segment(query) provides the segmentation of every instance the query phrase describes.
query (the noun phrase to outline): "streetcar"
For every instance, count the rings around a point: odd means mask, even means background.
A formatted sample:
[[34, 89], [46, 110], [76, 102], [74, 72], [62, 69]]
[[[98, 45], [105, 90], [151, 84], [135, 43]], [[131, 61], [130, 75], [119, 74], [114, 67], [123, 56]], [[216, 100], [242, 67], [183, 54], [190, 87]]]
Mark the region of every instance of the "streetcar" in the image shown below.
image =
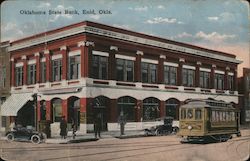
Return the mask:
[[185, 104], [180, 107], [179, 112], [180, 119], [179, 122], [179, 131], [178, 135], [182, 137], [181, 143], [192, 142], [222, 142], [231, 139], [233, 134], [235, 134], [240, 137], [241, 135], [239, 128], [239, 120], [240, 112], [238, 109], [234, 108], [232, 104], [221, 101], [206, 99], [207, 100], [189, 99]]

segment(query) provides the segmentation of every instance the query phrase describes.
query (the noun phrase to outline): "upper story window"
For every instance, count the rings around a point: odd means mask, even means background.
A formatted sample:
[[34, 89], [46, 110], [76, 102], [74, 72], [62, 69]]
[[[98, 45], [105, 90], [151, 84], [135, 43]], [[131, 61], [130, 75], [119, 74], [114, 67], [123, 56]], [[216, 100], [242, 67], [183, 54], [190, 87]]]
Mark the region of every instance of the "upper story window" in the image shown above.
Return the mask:
[[2, 66], [4, 67], [0, 68], [0, 87], [5, 87], [6, 85], [6, 66]]
[[26, 83], [31, 84], [35, 84], [36, 82], [36, 64], [29, 64], [28, 67], [28, 82]]
[[156, 83], [157, 81], [157, 66], [158, 65], [149, 63], [143, 62], [141, 64], [142, 81], [144, 83]]
[[176, 85], [177, 83], [177, 67], [169, 66], [164, 66], [164, 80], [165, 84], [170, 85]]
[[68, 69], [69, 67], [68, 78], [71, 79], [76, 79], [80, 78], [80, 67], [81, 69], [80, 62], [80, 55], [77, 55], [69, 57], [69, 65]]
[[52, 81], [58, 81], [62, 80], [62, 59], [54, 59], [56, 60], [52, 60]]
[[107, 79], [108, 71], [108, 58], [103, 56], [95, 55], [93, 55], [92, 58], [92, 77], [96, 79]]
[[182, 82], [184, 86], [193, 87], [194, 87], [194, 84], [195, 80], [194, 82], [195, 78], [195, 71], [191, 69], [184, 69], [186, 68], [182, 69]]
[[203, 88], [210, 88], [210, 73], [209, 72], [201, 71], [200, 72], [200, 87]]
[[16, 86], [19, 86], [23, 85], [23, 68], [21, 65], [20, 67], [16, 67], [15, 70], [15, 76], [16, 82]]
[[234, 76], [232, 75], [228, 75], [228, 89], [232, 91], [233, 89], [234, 91]]
[[117, 76], [117, 80], [120, 81], [132, 81], [130, 82], [134, 81], [134, 62], [131, 60], [120, 59], [116, 59], [116, 64]]
[[45, 83], [46, 81], [46, 62], [41, 62], [40, 65], [40, 72], [41, 76], [40, 74], [41, 79], [41, 83]]
[[214, 88], [216, 89], [223, 90], [224, 88], [224, 75], [222, 74], [215, 73], [214, 80]]

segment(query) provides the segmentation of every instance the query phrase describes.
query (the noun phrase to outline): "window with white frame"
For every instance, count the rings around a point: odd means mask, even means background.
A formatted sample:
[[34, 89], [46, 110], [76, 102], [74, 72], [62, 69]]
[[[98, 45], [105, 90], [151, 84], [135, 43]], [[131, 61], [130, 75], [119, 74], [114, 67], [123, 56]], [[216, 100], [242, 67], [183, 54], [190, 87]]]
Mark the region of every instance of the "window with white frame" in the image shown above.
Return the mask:
[[142, 61], [141, 66], [142, 82], [145, 83], [156, 83], [157, 79], [157, 66], [158, 65], [149, 63], [143, 62]]
[[214, 88], [219, 90], [223, 90], [224, 88], [224, 74], [215, 73], [214, 80]]
[[71, 79], [79, 79], [80, 77], [80, 55], [76, 55], [74, 56], [70, 56], [69, 59], [69, 64], [68, 69], [69, 67], [68, 71], [69, 70], [68, 74], [68, 78]]
[[20, 86], [23, 85], [23, 68], [21, 65], [20, 67], [16, 67], [15, 70], [15, 74], [16, 86]]
[[182, 80], [183, 86], [192, 87], [194, 87], [194, 84], [195, 80], [194, 82], [195, 78], [195, 70], [189, 69], [184, 69], [186, 68], [182, 69]]
[[177, 83], [177, 67], [169, 66], [164, 66], [164, 80], [165, 84], [170, 85], [176, 85]]
[[117, 80], [120, 81], [132, 81], [130, 82], [134, 81], [134, 62], [131, 60], [120, 59], [116, 59], [116, 64], [117, 76]]
[[205, 71], [200, 71], [200, 87], [203, 88], [210, 88], [210, 73]]
[[36, 82], [36, 64], [29, 64], [28, 67], [28, 82], [26, 82], [30, 85], [31, 84], [35, 84]]
[[52, 60], [52, 76], [53, 80], [51, 81], [58, 81], [62, 80], [62, 59], [54, 59], [56, 60]]
[[92, 77], [96, 79], [107, 79], [108, 75], [108, 57], [101, 56], [97, 55], [93, 55], [92, 58]]

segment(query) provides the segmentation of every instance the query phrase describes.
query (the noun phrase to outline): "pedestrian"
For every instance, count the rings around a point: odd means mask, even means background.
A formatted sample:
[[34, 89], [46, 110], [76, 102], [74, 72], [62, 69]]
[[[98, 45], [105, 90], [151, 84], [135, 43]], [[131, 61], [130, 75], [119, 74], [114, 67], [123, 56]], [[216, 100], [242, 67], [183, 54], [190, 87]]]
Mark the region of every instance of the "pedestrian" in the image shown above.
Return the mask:
[[94, 119], [94, 126], [95, 138], [97, 138], [97, 134], [99, 138], [101, 138], [101, 134], [100, 136], [101, 130], [101, 114], [100, 113], [96, 115]]
[[65, 116], [62, 116], [62, 118], [60, 122], [60, 134], [62, 139], [66, 139], [67, 135], [67, 123], [65, 119]]
[[121, 136], [124, 135], [125, 126], [126, 122], [126, 117], [123, 113], [123, 110], [122, 112], [121, 110], [120, 115], [118, 119], [118, 123], [120, 124], [120, 134]]
[[75, 139], [76, 135], [77, 128], [76, 125], [75, 121], [72, 119], [72, 127], [73, 135], [73, 139]]

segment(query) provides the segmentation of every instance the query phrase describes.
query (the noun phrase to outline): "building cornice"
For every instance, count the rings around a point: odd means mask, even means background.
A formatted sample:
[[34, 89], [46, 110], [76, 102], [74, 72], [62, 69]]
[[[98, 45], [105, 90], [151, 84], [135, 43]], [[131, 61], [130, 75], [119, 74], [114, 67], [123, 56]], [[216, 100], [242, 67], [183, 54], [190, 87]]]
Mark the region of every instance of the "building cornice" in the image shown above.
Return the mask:
[[55, 40], [69, 36], [70, 36], [81, 33], [89, 33], [93, 34], [121, 40], [123, 40], [131, 42], [143, 44], [145, 45], [157, 47], [175, 51], [183, 53], [191, 54], [192, 55], [205, 57], [229, 62], [238, 64], [242, 62], [234, 58], [222, 55], [220, 55], [210, 52], [203, 51], [191, 48], [192, 47], [185, 47], [160, 41], [154, 40], [152, 40], [148, 38], [144, 38], [127, 34], [124, 34], [119, 32], [111, 31], [94, 27], [90, 26], [81, 26], [77, 27], [66, 30], [42, 37], [32, 39], [21, 42], [14, 44], [8, 48], [9, 51], [13, 51], [32, 46]]

